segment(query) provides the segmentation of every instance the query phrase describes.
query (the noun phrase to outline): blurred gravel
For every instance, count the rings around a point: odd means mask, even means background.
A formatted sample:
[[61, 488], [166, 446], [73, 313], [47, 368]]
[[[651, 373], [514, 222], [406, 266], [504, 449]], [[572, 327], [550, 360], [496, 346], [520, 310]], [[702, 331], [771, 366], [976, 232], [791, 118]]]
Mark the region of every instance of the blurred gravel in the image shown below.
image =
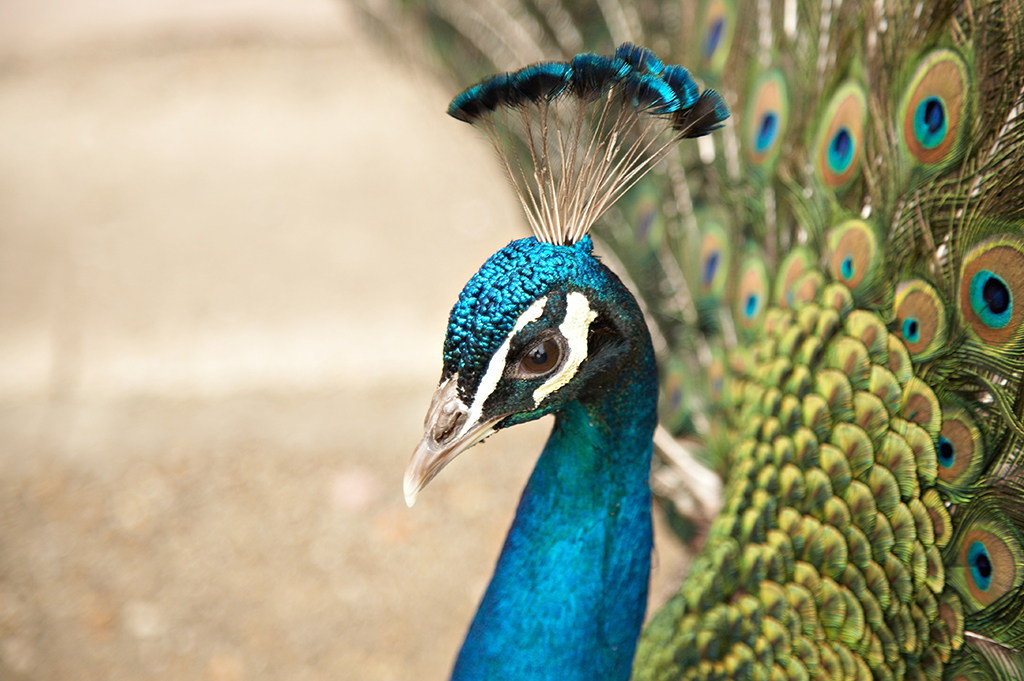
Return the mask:
[[[139, 3], [11, 0], [0, 11], [0, 467], [0, 679], [443, 679], [489, 576], [519, 495], [550, 426], [545, 421], [504, 432], [463, 457], [427, 488], [411, 511], [403, 503], [400, 479], [437, 379], [446, 313], [462, 284], [490, 253], [524, 230], [490, 152], [466, 128], [442, 115], [448, 94], [410, 66], [391, 62], [327, 1], [275, 2]], [[677, 579], [683, 554], [662, 535], [655, 582], [659, 600]]]

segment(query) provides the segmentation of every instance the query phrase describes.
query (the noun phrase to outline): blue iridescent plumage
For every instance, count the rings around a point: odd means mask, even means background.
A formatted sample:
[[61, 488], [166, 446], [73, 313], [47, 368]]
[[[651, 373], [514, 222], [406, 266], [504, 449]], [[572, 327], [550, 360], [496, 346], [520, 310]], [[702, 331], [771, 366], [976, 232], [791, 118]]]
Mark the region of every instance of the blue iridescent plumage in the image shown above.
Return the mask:
[[661, 60], [649, 49], [630, 43], [623, 43], [616, 48], [615, 57], [621, 59], [632, 66], [635, 71], [642, 75], [650, 74], [659, 76], [665, 67]]
[[490, 77], [457, 95], [450, 103], [448, 109], [449, 115], [465, 122], [472, 123], [484, 115], [493, 111], [508, 102], [512, 86], [509, 74], [497, 74]]
[[625, 80], [625, 85], [627, 96], [631, 97], [633, 105], [639, 110], [654, 115], [669, 114], [679, 110], [681, 106], [680, 100], [675, 91], [671, 86], [659, 77], [646, 75], [633, 75]]
[[692, 107], [685, 109], [680, 109], [676, 114], [673, 121], [673, 128], [679, 131], [681, 137], [694, 138], [707, 135], [721, 127], [723, 123], [730, 115], [729, 108], [720, 94], [711, 88], [703, 92]]
[[629, 64], [620, 59], [609, 58], [591, 53], [584, 53], [575, 56], [570, 62], [572, 68], [571, 81], [571, 87], [575, 95], [583, 100], [591, 100], [600, 96], [608, 86], [625, 78], [632, 70]]
[[569, 64], [562, 62], [543, 62], [526, 67], [511, 74], [512, 85], [522, 102], [550, 101], [562, 94], [568, 84], [572, 69]]
[[696, 83], [688, 70], [684, 67], [676, 65], [669, 65], [664, 68], [660, 75], [665, 82], [675, 92], [680, 104], [680, 108], [687, 109], [691, 107], [696, 103], [700, 93]]
[[[638, 306], [617, 278], [592, 255], [589, 237], [572, 246], [547, 245], [531, 237], [513, 242], [490, 258], [466, 286], [451, 313], [445, 347], [445, 377], [457, 375], [465, 400], [476, 393], [487, 362], [510, 332], [512, 323], [537, 299], [548, 296], [544, 316], [523, 329], [525, 336], [557, 326], [573, 291], [585, 295], [599, 316], [595, 323], [617, 328], [616, 338], [637, 337], [620, 347], [610, 334], [604, 349], [595, 345], [572, 383], [535, 408], [527, 397], [534, 385], [499, 387], [484, 408], [500, 411], [521, 400], [530, 407], [502, 419], [498, 428], [556, 413], [554, 431], [527, 486], [491, 582], [473, 622], [453, 673], [453, 679], [544, 679], [556, 667], [562, 679], [627, 679], [645, 608], [651, 544], [650, 494], [647, 479], [656, 414], [657, 379], [653, 353]], [[610, 371], [631, 376], [628, 386], [614, 392], [585, 390], [586, 383], [601, 382]]]

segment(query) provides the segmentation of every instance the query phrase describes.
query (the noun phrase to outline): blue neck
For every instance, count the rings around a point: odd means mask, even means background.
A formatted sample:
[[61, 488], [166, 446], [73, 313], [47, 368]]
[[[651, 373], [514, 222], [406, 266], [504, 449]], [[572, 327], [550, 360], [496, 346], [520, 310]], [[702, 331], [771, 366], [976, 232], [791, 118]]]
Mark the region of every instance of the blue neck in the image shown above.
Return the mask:
[[628, 378], [593, 402], [573, 401], [557, 412], [554, 428], [527, 486], [493, 577], [472, 624], [451, 676], [454, 680], [549, 679], [556, 675], [561, 681], [628, 678], [646, 606], [652, 541], [649, 475], [653, 431], [656, 423], [657, 375], [649, 340], [636, 350], [638, 356], [618, 374]]

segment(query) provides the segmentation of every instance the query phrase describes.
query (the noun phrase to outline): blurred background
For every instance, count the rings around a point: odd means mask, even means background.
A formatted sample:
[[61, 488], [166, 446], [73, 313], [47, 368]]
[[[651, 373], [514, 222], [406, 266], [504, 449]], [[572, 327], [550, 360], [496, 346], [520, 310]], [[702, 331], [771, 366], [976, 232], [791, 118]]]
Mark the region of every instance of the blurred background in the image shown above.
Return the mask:
[[[464, 283], [489, 254], [527, 231], [490, 151], [472, 130], [442, 113], [452, 93], [419, 68], [384, 53], [337, 0], [1, 0], [0, 22], [0, 679], [444, 679], [492, 569], [522, 488], [551, 425], [545, 421], [501, 433], [457, 461], [406, 510], [400, 480], [437, 380], [447, 311]], [[655, 572], [657, 600], [677, 583], [682, 552], [661, 532]]]

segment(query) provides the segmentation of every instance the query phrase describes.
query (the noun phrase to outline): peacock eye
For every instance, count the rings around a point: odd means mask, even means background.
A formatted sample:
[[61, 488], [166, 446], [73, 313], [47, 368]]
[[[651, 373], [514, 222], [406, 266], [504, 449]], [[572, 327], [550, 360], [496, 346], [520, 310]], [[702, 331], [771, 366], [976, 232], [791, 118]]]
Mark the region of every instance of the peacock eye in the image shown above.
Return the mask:
[[529, 378], [537, 377], [550, 372], [559, 365], [561, 357], [561, 347], [551, 338], [538, 343], [530, 349], [520, 362], [519, 367], [519, 373], [523, 376]]

